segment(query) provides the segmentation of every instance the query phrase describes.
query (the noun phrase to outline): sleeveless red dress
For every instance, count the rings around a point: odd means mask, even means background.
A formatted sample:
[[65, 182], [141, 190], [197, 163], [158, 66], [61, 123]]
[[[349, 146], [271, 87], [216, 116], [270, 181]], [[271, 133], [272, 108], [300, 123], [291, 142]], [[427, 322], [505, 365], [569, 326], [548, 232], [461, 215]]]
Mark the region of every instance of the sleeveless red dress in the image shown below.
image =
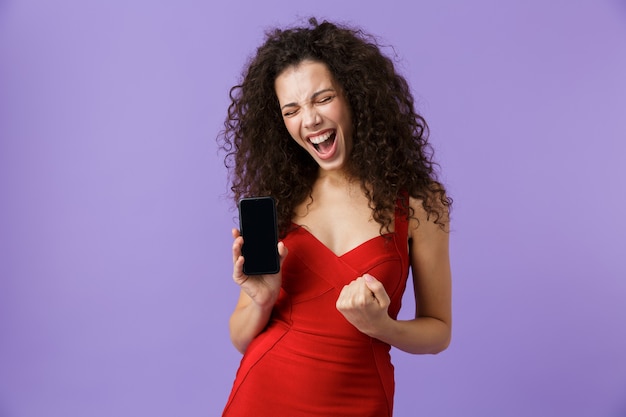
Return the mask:
[[389, 314], [395, 319], [399, 311], [408, 276], [409, 262], [406, 218], [396, 210], [394, 232], [368, 240], [345, 254], [337, 256], [303, 227], [298, 227], [287, 235], [283, 241], [290, 251], [282, 266], [282, 288], [267, 328], [252, 341], [242, 358], [229, 399], [223, 412], [223, 417], [279, 417], [344, 416], [372, 417], [393, 416], [394, 371], [389, 352], [391, 346], [358, 331], [336, 308], [336, 301], [343, 286], [367, 272], [382, 282], [391, 299]]

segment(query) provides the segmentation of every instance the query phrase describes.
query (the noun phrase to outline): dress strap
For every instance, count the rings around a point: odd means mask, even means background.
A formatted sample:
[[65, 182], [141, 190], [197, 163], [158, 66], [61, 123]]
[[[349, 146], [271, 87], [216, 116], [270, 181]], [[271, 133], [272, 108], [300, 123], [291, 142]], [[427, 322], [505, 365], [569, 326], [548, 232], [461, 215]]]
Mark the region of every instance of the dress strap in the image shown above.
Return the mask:
[[402, 195], [397, 199], [395, 211], [394, 224], [394, 230], [398, 238], [398, 242], [408, 242], [408, 222], [407, 217], [409, 201], [408, 193], [402, 193]]

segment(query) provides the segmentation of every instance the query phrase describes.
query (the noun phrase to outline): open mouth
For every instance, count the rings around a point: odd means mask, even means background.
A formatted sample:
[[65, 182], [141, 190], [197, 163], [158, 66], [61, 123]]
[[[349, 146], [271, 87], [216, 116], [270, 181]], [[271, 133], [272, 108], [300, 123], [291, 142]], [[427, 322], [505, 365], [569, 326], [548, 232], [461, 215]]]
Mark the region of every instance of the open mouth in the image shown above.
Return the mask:
[[328, 131], [320, 135], [312, 137], [309, 137], [309, 140], [315, 149], [320, 155], [324, 155], [332, 151], [336, 136], [336, 132], [334, 131]]

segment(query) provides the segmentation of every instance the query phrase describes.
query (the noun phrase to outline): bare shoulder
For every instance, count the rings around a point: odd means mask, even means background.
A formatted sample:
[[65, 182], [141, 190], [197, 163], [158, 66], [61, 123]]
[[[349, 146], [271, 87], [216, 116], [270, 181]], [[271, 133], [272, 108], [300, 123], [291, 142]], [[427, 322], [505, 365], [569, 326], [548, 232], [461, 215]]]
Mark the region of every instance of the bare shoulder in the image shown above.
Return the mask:
[[429, 212], [425, 208], [422, 200], [411, 197], [409, 199], [409, 206], [412, 208], [414, 215], [409, 221], [409, 237], [416, 243], [420, 241], [438, 238], [447, 240], [450, 228], [449, 208], [440, 203], [432, 208], [434, 211]]

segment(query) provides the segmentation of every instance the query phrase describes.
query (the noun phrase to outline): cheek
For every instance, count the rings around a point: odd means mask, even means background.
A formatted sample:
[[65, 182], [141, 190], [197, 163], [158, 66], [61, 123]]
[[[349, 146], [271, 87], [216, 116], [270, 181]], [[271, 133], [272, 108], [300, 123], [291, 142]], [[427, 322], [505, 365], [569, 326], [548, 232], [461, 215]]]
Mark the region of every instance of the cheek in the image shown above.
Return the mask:
[[340, 124], [343, 130], [344, 135], [346, 135], [346, 137], [351, 138], [352, 136], [353, 131], [352, 120], [351, 115], [347, 112], [343, 112], [340, 116]]
[[292, 119], [283, 119], [286, 128], [290, 135], [295, 141], [300, 142], [300, 133], [298, 128], [298, 124]]

